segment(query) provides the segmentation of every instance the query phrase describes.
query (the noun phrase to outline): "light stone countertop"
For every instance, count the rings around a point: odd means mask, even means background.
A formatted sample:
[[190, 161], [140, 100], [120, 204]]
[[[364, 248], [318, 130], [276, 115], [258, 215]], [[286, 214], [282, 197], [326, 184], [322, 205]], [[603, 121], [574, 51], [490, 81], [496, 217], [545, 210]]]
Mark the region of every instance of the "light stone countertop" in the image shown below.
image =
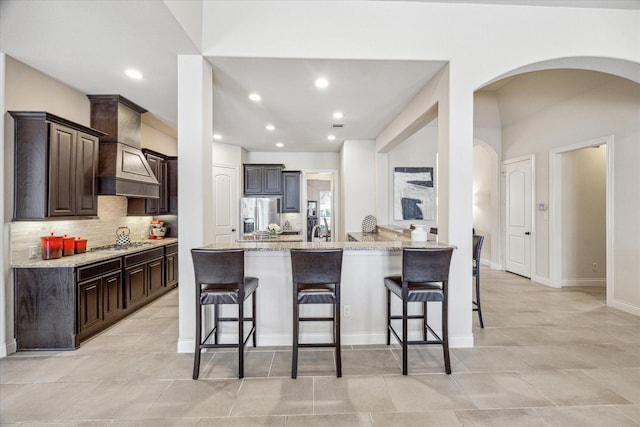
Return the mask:
[[393, 241], [385, 240], [387, 241], [359, 242], [276, 242], [272, 243], [262, 242], [224, 243], [219, 243], [202, 246], [203, 249], [244, 249], [248, 251], [285, 251], [296, 248], [305, 249], [323, 249], [340, 248], [346, 251], [372, 251], [376, 250], [394, 252], [399, 252], [404, 248], [441, 248], [452, 247], [448, 245], [431, 241], [427, 242]]
[[302, 236], [298, 234], [299, 235], [287, 235], [281, 234], [272, 237], [268, 237], [262, 238], [250, 236], [246, 236], [241, 240], [235, 241], [239, 243], [256, 242], [270, 243], [291, 242], [302, 242]]
[[148, 250], [178, 242], [178, 238], [167, 237], [163, 239], [145, 240], [143, 242], [151, 244], [133, 248], [123, 251], [91, 251], [91, 247], [86, 253], [80, 254], [76, 254], [72, 256], [64, 256], [58, 259], [42, 260], [41, 258], [14, 260], [11, 265], [12, 268], [57, 268], [76, 267], [116, 258], [147, 250]]

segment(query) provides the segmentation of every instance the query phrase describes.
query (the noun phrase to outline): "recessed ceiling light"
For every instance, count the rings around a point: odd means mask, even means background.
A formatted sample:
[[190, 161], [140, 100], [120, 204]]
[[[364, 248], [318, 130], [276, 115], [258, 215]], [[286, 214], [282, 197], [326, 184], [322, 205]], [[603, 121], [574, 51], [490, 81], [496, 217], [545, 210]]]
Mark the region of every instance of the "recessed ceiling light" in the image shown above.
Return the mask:
[[335, 135], [331, 134], [329, 135], [328, 135], [327, 139], [331, 141], [335, 140], [336, 139]]
[[277, 146], [275, 147], [281, 148], [285, 145], [281, 142], [277, 142], [275, 145]]
[[343, 113], [341, 112], [334, 112], [333, 114], [333, 118], [338, 119], [340, 119], [344, 117]]
[[266, 130], [272, 131], [275, 130], [275, 126], [271, 124], [268, 124], [265, 126]]
[[261, 100], [261, 96], [257, 93], [253, 93], [249, 94], [249, 99], [255, 102], [259, 102]]
[[222, 138], [222, 136], [221, 135], [216, 133], [217, 134], [213, 134], [213, 139], [216, 140], [221, 140]]
[[142, 73], [139, 72], [139, 71], [131, 69], [128, 69], [124, 71], [126, 75], [132, 79], [142, 79], [143, 77]]
[[325, 78], [318, 78], [315, 82], [315, 86], [318, 88], [322, 89], [328, 87], [329, 83], [327, 79]]

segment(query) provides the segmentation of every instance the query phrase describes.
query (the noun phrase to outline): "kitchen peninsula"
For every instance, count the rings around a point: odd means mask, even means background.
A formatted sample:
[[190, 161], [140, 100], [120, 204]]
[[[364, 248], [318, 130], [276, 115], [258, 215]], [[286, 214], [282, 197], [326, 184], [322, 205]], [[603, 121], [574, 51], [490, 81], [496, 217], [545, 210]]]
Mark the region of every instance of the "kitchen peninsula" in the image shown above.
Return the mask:
[[[290, 346], [292, 341], [292, 284], [290, 248], [313, 249], [340, 248], [344, 250], [342, 273], [341, 298], [342, 309], [341, 330], [342, 341], [345, 345], [386, 343], [386, 296], [383, 277], [401, 272], [402, 249], [406, 247], [427, 248], [438, 248], [447, 246], [433, 242], [391, 241], [375, 242], [281, 242], [269, 243], [257, 241], [238, 243], [220, 243], [204, 246], [202, 248], [223, 249], [245, 249], [245, 274], [259, 278], [257, 305], [257, 341], [259, 346]], [[330, 328], [325, 323], [301, 325], [301, 343], [305, 340], [318, 342], [324, 339], [330, 341]], [[326, 316], [330, 314], [330, 307], [314, 305], [303, 308], [305, 314]], [[439, 330], [439, 308], [429, 309], [429, 319], [434, 329]], [[232, 325], [221, 333], [222, 341], [236, 339]], [[417, 337], [421, 332], [418, 324], [411, 322], [409, 328], [410, 338]], [[459, 343], [464, 347], [472, 337], [456, 337], [450, 335], [452, 344]], [[234, 307], [222, 306], [221, 315], [231, 315]], [[193, 351], [190, 343], [185, 342], [179, 351]], [[183, 310], [180, 316], [193, 316], [192, 312]], [[401, 310], [400, 305], [393, 301], [393, 311]], [[421, 311], [421, 307], [410, 307], [410, 313], [414, 308]]]

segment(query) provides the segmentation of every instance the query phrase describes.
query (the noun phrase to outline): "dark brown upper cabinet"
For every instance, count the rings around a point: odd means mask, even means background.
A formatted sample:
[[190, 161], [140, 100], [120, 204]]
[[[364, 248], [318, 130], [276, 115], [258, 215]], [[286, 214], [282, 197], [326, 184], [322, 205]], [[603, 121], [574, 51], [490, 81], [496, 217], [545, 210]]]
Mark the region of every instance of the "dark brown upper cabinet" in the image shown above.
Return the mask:
[[244, 164], [244, 195], [282, 195], [282, 174], [283, 164]]
[[282, 171], [283, 183], [283, 195], [282, 212], [289, 213], [296, 213], [300, 212], [300, 183], [301, 171]]
[[153, 173], [157, 179], [160, 185], [158, 199], [150, 198], [128, 198], [128, 215], [153, 215], [174, 214], [178, 214], [177, 195], [177, 157], [172, 157], [147, 149], [141, 149]]
[[45, 112], [28, 112], [9, 111], [14, 120], [14, 142], [15, 146], [14, 165], [14, 209], [13, 216], [15, 220], [30, 219], [43, 219], [55, 217], [97, 216], [97, 193], [96, 178], [98, 166], [99, 138], [104, 133]]

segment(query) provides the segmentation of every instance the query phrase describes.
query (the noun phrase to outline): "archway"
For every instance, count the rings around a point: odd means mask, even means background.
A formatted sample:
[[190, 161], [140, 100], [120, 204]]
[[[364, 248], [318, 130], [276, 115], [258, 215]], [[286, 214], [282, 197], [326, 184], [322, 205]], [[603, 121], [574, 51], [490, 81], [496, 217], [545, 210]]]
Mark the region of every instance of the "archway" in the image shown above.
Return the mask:
[[[527, 154], [537, 154], [536, 171], [536, 237], [537, 256], [531, 280], [548, 285], [554, 285], [554, 278], [552, 268], [553, 246], [558, 237], [550, 226], [549, 215], [555, 207], [549, 189], [555, 179], [550, 173], [550, 158], [552, 151], [577, 143], [613, 135], [616, 142], [616, 155], [611, 161], [611, 185], [616, 191], [607, 220], [611, 232], [607, 234], [607, 260], [607, 283], [616, 285], [607, 291], [607, 304], [640, 315], [640, 293], [635, 291], [640, 268], [637, 262], [640, 252], [636, 242], [640, 239], [640, 226], [629, 218], [640, 216], [638, 209], [640, 198], [636, 189], [631, 188], [630, 182], [640, 182], [640, 173], [638, 169], [640, 129], [637, 118], [640, 113], [640, 64], [608, 58], [560, 58], [519, 67], [500, 75], [479, 90], [498, 92], [498, 108], [500, 112], [501, 146], [500, 151], [503, 161]], [[518, 84], [521, 90], [518, 94], [514, 89]], [[528, 100], [530, 109], [522, 108]], [[625, 248], [634, 248], [630, 255]]]

